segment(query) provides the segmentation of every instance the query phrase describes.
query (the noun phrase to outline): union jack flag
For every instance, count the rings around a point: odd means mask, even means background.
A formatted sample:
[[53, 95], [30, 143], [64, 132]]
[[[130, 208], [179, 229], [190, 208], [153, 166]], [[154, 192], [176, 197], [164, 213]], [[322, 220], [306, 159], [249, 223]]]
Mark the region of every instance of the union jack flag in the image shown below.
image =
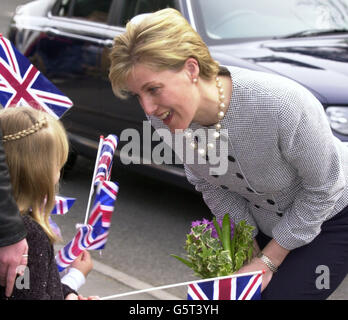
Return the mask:
[[236, 275], [229, 278], [220, 279], [209, 281], [196, 282], [188, 285], [188, 294], [187, 299], [190, 300], [261, 300], [261, 287], [263, 270], [250, 275]]
[[118, 184], [116, 182], [104, 181], [99, 183], [95, 200], [88, 222], [93, 228], [94, 239], [93, 243], [88, 248], [88, 250], [99, 250], [104, 248], [106, 243], [108, 234], [111, 224], [111, 218], [113, 213], [114, 207], [114, 203], [116, 200], [119, 188]]
[[98, 187], [92, 212], [87, 225], [81, 225], [78, 230], [74, 238], [66, 246], [59, 250], [55, 258], [59, 272], [63, 271], [67, 267], [86, 249], [90, 250], [103, 249], [107, 240], [108, 233], [111, 223], [111, 218], [114, 208], [114, 203], [116, 200], [118, 192], [118, 184], [110, 181], [101, 181]]
[[51, 214], [62, 215], [66, 214], [75, 202], [76, 198], [64, 197], [60, 196], [56, 196], [55, 199], [55, 206], [51, 213]]
[[95, 187], [100, 181], [106, 180], [110, 180], [111, 176], [111, 172], [113, 161], [113, 156], [118, 144], [118, 138], [116, 135], [110, 134], [102, 141], [102, 144], [100, 154], [98, 161], [96, 174], [95, 177], [94, 183]]
[[67, 97], [58, 89], [31, 64], [29, 60], [16, 49], [9, 40], [5, 38], [0, 34], [0, 103], [3, 108], [19, 106], [29, 106], [46, 112], [58, 119], [73, 105], [72, 101]]
[[66, 268], [85, 250], [87, 249], [90, 243], [93, 243], [93, 236], [92, 232], [93, 230], [92, 226], [88, 225], [83, 225], [79, 227], [79, 228], [77, 233], [73, 239], [63, 248], [59, 250], [55, 258], [59, 272], [63, 271]]

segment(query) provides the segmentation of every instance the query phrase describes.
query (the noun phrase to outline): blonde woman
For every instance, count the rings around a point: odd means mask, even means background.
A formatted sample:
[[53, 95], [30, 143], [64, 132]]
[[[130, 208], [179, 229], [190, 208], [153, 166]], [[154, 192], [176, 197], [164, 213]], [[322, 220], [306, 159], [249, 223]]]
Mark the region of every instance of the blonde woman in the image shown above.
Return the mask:
[[[2, 140], [10, 175], [14, 199], [22, 216], [27, 233], [27, 240], [29, 248], [27, 257], [29, 276], [29, 288], [15, 288], [9, 299], [46, 299], [56, 300], [63, 299], [78, 299], [77, 293], [66, 285], [62, 285], [54, 257], [53, 244], [59, 239], [50, 226], [49, 217], [55, 203], [56, 188], [60, 177], [60, 171], [67, 159], [68, 153], [68, 142], [65, 130], [60, 122], [48, 114], [31, 108], [19, 107], [0, 110], [0, 123], [3, 135]], [[0, 288], [0, 297], [4, 298], [4, 288]]]
[[[235, 67], [223, 67], [213, 60], [206, 45], [179, 12], [173, 9], [164, 9], [127, 24], [125, 33], [116, 37], [114, 46], [110, 54], [111, 64], [109, 76], [115, 95], [123, 99], [131, 95], [136, 96], [155, 129], [169, 129], [173, 138], [184, 134], [187, 146], [193, 146], [195, 161], [188, 163], [183, 156], [186, 175], [188, 179], [202, 195], [211, 212], [220, 219], [227, 212], [236, 223], [243, 219], [255, 227], [255, 247], [257, 256], [239, 271], [244, 272], [266, 269], [262, 285], [262, 299], [325, 299], [334, 291], [348, 273], [348, 149], [332, 133], [322, 105], [309, 91], [291, 80], [278, 76]], [[210, 162], [213, 154], [220, 154], [227, 163], [225, 170], [214, 172], [214, 166]], [[199, 130], [208, 136], [212, 132], [212, 141], [194, 135]], [[176, 145], [167, 139], [167, 143], [177, 152]], [[323, 275], [321, 266], [330, 273]], [[325, 278], [326, 284], [320, 281]]]

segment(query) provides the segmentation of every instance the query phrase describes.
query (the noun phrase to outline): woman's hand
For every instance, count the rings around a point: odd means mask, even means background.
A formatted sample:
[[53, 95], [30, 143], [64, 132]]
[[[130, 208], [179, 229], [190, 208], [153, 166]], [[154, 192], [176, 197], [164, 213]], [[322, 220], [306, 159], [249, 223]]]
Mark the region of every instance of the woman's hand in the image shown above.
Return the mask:
[[92, 259], [89, 252], [86, 250], [87, 251], [83, 251], [75, 260], [71, 265], [71, 267], [78, 269], [79, 271], [83, 273], [86, 278], [88, 274], [93, 268], [93, 264]]
[[[272, 278], [273, 273], [263, 261], [255, 256], [260, 250], [258, 246], [256, 241], [254, 241], [254, 251], [253, 258], [250, 263], [242, 267], [236, 274], [246, 273], [251, 272], [263, 270], [265, 271], [262, 278], [262, 282], [261, 291], [263, 291], [268, 285]], [[290, 251], [282, 247], [273, 239], [272, 239], [262, 251], [273, 263], [275, 266], [279, 267]]]
[[244, 266], [237, 272], [235, 274], [247, 273], [252, 272], [264, 270], [265, 272], [262, 276], [262, 281], [261, 292], [265, 289], [271, 280], [273, 275], [273, 272], [265, 265], [261, 259], [257, 258], [253, 258], [250, 263]]
[[258, 244], [256, 240], [254, 238], [253, 243], [253, 258], [257, 256], [260, 251], [261, 251]]

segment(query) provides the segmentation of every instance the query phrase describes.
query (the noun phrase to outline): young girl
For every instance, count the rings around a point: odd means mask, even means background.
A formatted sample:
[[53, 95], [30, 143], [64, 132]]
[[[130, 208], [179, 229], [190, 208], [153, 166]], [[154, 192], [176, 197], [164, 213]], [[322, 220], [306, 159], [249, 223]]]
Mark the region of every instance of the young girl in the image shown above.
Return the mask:
[[[10, 299], [49, 299], [53, 300], [68, 299], [78, 299], [77, 293], [66, 284], [62, 284], [55, 261], [53, 245], [58, 239], [51, 227], [49, 221], [50, 214], [55, 204], [55, 196], [60, 175], [60, 171], [67, 159], [68, 153], [68, 142], [66, 133], [61, 123], [48, 114], [31, 108], [18, 107], [0, 110], [0, 123], [3, 134], [3, 143], [11, 179], [13, 194], [27, 230], [27, 241], [29, 246], [27, 267], [29, 272], [29, 286], [21, 288], [15, 287]], [[4, 298], [4, 290], [0, 286], [0, 297]], [[84, 262], [86, 266], [86, 257], [84, 257]]]

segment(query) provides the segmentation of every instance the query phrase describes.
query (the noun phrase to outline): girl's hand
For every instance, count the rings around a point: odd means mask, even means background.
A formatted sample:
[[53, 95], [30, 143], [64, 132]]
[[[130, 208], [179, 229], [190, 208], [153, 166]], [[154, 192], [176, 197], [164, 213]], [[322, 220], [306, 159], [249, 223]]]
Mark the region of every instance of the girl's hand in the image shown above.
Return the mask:
[[68, 294], [65, 298], [65, 300], [78, 300], [78, 296], [76, 294], [72, 293]]
[[94, 296], [84, 297], [81, 295], [79, 295], [78, 298], [78, 300], [100, 300], [100, 297], [98, 296]]
[[250, 263], [244, 266], [237, 272], [235, 274], [247, 273], [252, 272], [264, 270], [265, 272], [262, 276], [262, 281], [261, 292], [265, 289], [271, 280], [273, 273], [263, 262], [261, 259], [257, 258], [253, 258]]
[[67, 300], [100, 300], [100, 297], [98, 296], [94, 296], [84, 297], [81, 295], [77, 295], [73, 293], [71, 293], [64, 299]]
[[93, 263], [89, 252], [87, 250], [85, 251], [84, 251], [79, 255], [71, 265], [71, 267], [75, 268], [82, 272], [86, 278], [88, 274], [93, 268]]

